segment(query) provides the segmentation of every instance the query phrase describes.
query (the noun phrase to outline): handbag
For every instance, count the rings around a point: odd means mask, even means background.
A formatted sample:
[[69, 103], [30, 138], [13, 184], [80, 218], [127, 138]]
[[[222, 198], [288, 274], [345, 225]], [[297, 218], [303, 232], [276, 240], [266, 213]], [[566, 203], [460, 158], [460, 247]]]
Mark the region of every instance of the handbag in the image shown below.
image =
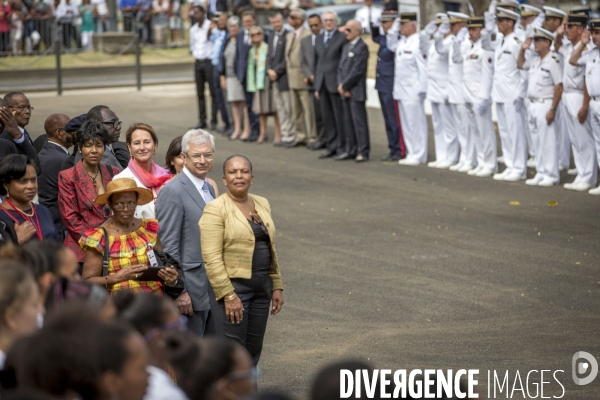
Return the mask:
[[165, 284], [163, 287], [164, 289], [164, 293], [170, 297], [174, 300], [178, 298], [185, 289], [185, 283], [184, 279], [183, 270], [181, 264], [169, 254], [167, 252], [161, 251], [155, 249], [154, 252], [161, 265], [168, 266], [173, 266], [178, 274], [178, 280], [174, 286], [170, 287]]
[[102, 265], [102, 276], [104, 277], [108, 276], [109, 256], [108, 257], [109, 249], [109, 239], [107, 231], [104, 227], [102, 227], [104, 238], [105, 243], [104, 248], [104, 253]]

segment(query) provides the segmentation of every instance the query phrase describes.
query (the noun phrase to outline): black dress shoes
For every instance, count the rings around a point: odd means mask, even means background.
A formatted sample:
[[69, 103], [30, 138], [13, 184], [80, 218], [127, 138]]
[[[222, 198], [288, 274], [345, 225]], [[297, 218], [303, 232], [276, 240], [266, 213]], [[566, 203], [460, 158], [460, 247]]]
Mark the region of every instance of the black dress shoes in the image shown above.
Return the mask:
[[395, 155], [388, 155], [384, 157], [382, 157], [381, 161], [386, 162], [391, 162], [400, 160], [400, 157]]
[[339, 161], [353, 159], [356, 157], [354, 156], [352, 156], [347, 153], [342, 153], [342, 154], [335, 156], [334, 159], [335, 161]]
[[324, 153], [320, 154], [318, 157], [319, 159], [323, 159], [333, 157], [335, 156], [335, 152], [329, 151], [329, 150]]
[[317, 141], [308, 145], [307, 148], [311, 150], [317, 150], [322, 149], [326, 147], [325, 144]]

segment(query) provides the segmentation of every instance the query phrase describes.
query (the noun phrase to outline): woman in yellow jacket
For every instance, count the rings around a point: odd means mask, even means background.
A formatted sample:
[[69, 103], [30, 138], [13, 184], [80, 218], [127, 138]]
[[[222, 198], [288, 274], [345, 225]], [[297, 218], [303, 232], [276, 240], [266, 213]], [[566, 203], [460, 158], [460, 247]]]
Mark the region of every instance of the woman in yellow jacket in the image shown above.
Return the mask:
[[281, 309], [284, 303], [282, 293], [283, 287], [274, 243], [275, 229], [267, 199], [247, 193], [253, 180], [252, 163], [244, 156], [236, 155], [228, 158], [223, 165], [223, 179], [227, 192], [206, 205], [199, 223], [201, 234], [201, 247], [207, 275], [215, 296], [210, 306], [217, 326], [217, 332], [238, 341], [247, 348], [253, 358], [254, 366], [259, 362], [270, 308], [271, 315], [276, 315]]

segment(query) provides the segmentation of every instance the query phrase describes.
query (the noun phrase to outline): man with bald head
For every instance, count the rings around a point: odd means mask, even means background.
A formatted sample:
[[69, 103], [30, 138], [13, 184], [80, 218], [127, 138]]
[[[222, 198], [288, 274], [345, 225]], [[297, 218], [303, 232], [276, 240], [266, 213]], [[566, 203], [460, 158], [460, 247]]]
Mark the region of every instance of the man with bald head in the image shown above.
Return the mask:
[[26, 136], [19, 123], [12, 108], [0, 97], [0, 160], [5, 156], [9, 154], [23, 154], [34, 160], [38, 174], [40, 173], [38, 156], [32, 143]]
[[69, 157], [69, 149], [73, 144], [75, 136], [73, 132], [66, 132], [67, 124], [70, 119], [67, 115], [61, 114], [52, 114], [45, 119], [44, 128], [47, 136], [47, 140], [44, 144], [39, 154], [40, 165], [42, 172], [38, 179], [38, 188], [39, 202], [50, 210], [57, 231], [63, 238], [64, 227], [58, 207], [58, 173], [60, 172], [62, 163]]
[[354, 159], [357, 163], [367, 162], [369, 158], [370, 144], [368, 123], [365, 103], [366, 99], [366, 84], [369, 50], [367, 46], [361, 38], [362, 26], [358, 20], [350, 20], [345, 25], [347, 42], [343, 48], [337, 76], [338, 86], [338, 92], [342, 100], [344, 128], [341, 133], [344, 137], [345, 146], [344, 151], [336, 160]]

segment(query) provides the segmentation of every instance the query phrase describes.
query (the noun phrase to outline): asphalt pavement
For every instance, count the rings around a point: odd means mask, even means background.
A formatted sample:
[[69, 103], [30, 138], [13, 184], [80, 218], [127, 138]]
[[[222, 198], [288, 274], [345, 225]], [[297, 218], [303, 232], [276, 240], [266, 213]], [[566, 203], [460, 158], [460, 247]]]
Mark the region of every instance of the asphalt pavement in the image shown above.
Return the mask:
[[[528, 187], [523, 182], [507, 183], [424, 167], [409, 167], [378, 161], [388, 150], [380, 110], [369, 109], [372, 149], [370, 162], [359, 164], [349, 161], [317, 160], [317, 153], [304, 148], [284, 149], [265, 144], [233, 142], [217, 134], [214, 167], [209, 176], [220, 183], [222, 161], [231, 154], [248, 155], [254, 167], [253, 193], [269, 199], [277, 229], [276, 243], [285, 289], [285, 304], [280, 315], [270, 319], [260, 366], [262, 373], [260, 388], [307, 396], [313, 376], [322, 365], [343, 358], [362, 358], [379, 368], [398, 369], [430, 368], [441, 369], [479, 369], [479, 390], [486, 394], [488, 369], [502, 375], [509, 369], [511, 388], [517, 369], [525, 386], [525, 375], [531, 370], [563, 370], [556, 375], [566, 391], [564, 399], [598, 399], [600, 378], [586, 386], [575, 386], [571, 377], [571, 358], [576, 351], [585, 351], [600, 357], [599, 199], [586, 193], [569, 192], [560, 186], [550, 188]], [[29, 130], [34, 137], [41, 132], [45, 116], [59, 111], [73, 117], [100, 103], [110, 106], [123, 121], [122, 141], [128, 125], [136, 121], [152, 124], [160, 138], [156, 161], [162, 163], [170, 140], [196, 124], [197, 108], [193, 85], [149, 88], [140, 93], [128, 90], [73, 92], [61, 97], [49, 94], [31, 94], [31, 103], [35, 110]], [[561, 396], [561, 387], [546, 374], [544, 396]], [[430, 132], [429, 160], [433, 160], [433, 143]], [[573, 177], [562, 176], [562, 182], [571, 182]], [[524, 398], [518, 390], [513, 397]], [[529, 379], [539, 382], [539, 374]]]

